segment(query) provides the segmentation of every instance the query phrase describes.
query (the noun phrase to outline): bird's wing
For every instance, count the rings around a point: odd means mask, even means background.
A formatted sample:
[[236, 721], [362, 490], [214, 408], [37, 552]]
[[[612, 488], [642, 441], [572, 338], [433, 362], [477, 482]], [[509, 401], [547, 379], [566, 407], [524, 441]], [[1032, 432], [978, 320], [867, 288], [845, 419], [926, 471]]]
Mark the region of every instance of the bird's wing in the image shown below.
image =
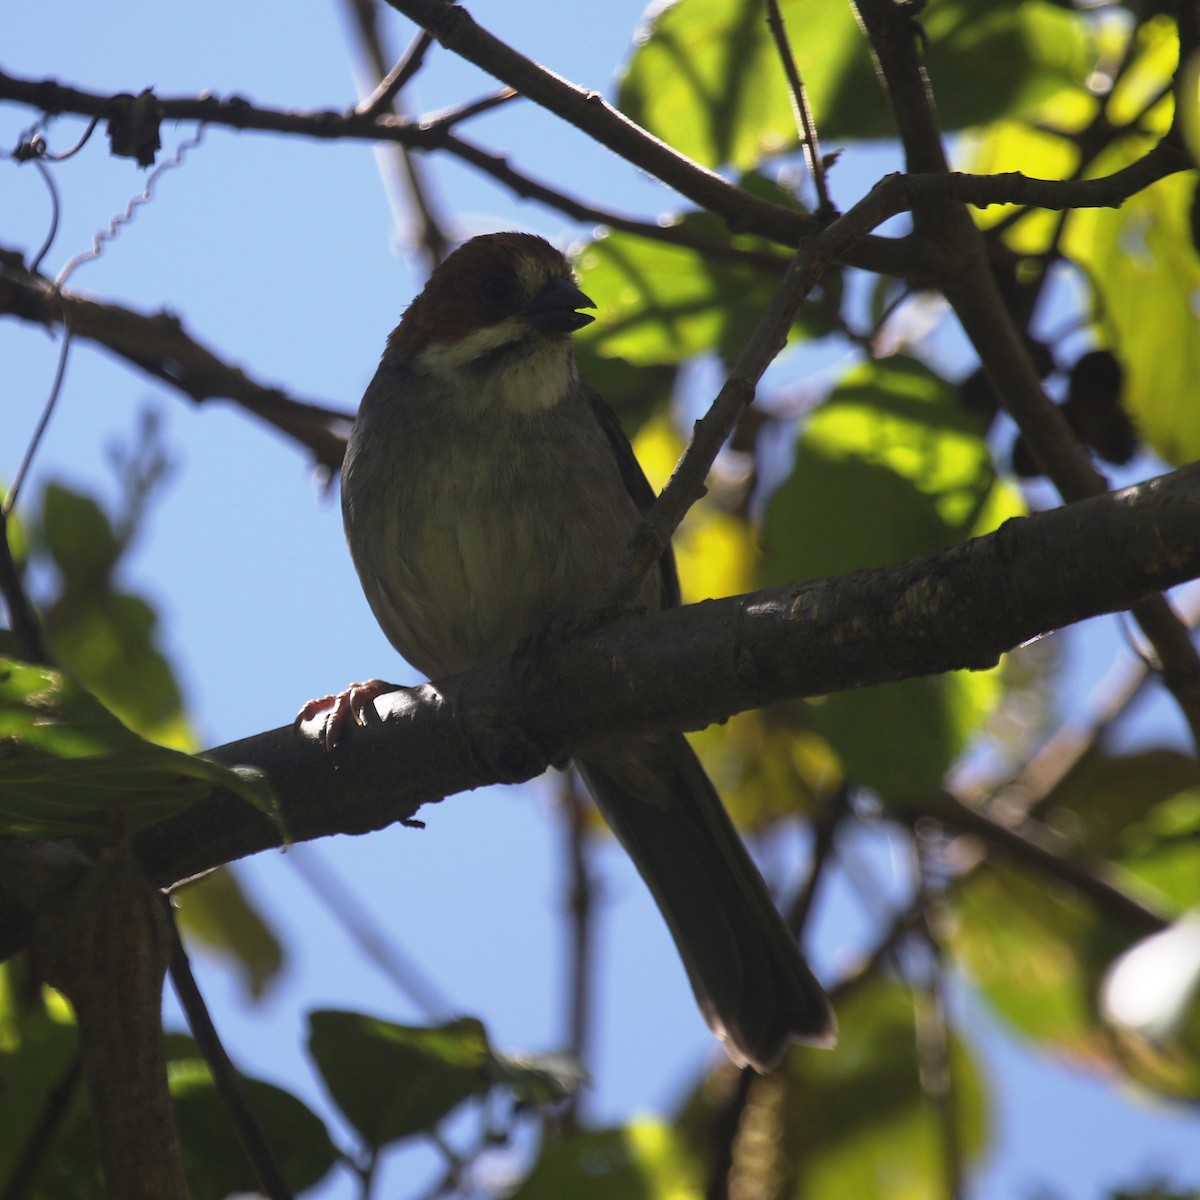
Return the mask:
[[[598, 393], [589, 387], [586, 391], [590, 405], [610, 445], [622, 479], [628, 492], [641, 512], [646, 513], [656, 499], [656, 494], [639, 464], [618, 417]], [[662, 606], [666, 608], [680, 605], [680, 589], [673, 550], [669, 544], [660, 558], [659, 567]]]

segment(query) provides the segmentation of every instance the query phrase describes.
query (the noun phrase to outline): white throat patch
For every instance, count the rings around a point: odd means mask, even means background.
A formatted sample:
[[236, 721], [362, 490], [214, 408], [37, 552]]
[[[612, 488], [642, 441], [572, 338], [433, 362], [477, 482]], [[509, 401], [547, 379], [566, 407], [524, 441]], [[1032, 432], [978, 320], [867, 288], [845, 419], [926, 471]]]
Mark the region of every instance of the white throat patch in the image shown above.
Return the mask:
[[419, 368], [433, 376], [469, 411], [483, 412], [498, 408], [514, 413], [534, 413], [554, 406], [570, 388], [576, 377], [572, 344], [566, 336], [548, 336], [535, 331], [519, 317], [512, 317], [450, 343], [428, 343], [417, 357]]

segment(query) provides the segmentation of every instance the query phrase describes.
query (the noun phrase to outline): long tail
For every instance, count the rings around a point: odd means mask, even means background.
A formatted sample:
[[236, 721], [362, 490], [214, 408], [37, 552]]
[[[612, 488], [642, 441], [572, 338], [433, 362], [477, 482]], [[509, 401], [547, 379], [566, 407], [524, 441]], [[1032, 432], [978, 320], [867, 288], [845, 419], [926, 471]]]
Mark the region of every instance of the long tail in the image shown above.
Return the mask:
[[774, 905], [767, 888], [695, 754], [681, 734], [643, 738], [622, 749], [605, 749], [575, 763], [602, 813], [646, 881], [672, 933], [705, 1020], [736, 1062], [764, 1072], [777, 1063], [791, 1040], [827, 1046], [833, 1043], [836, 1026], [829, 1002]]

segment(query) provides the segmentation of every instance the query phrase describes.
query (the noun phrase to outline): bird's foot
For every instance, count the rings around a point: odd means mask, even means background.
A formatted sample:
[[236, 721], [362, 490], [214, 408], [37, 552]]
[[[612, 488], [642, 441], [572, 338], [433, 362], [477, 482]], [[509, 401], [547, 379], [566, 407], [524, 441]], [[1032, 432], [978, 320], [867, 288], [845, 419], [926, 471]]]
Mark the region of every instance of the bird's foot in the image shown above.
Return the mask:
[[378, 679], [353, 683], [340, 692], [308, 701], [300, 710], [294, 722], [296, 729], [305, 737], [320, 741], [327, 751], [332, 751], [338, 742], [347, 720], [352, 719], [355, 724], [365, 727], [380, 720], [373, 702], [380, 696], [398, 690], [398, 686]]

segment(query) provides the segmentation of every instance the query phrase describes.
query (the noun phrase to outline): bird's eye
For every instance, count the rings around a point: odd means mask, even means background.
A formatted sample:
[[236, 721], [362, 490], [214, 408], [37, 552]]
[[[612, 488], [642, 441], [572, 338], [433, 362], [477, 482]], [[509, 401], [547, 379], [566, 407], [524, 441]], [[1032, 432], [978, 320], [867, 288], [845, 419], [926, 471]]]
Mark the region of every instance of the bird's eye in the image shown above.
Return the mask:
[[482, 293], [489, 303], [498, 306], [511, 302], [514, 298], [517, 286], [515, 276], [510, 272], [498, 272], [487, 277], [483, 282], [481, 286]]

